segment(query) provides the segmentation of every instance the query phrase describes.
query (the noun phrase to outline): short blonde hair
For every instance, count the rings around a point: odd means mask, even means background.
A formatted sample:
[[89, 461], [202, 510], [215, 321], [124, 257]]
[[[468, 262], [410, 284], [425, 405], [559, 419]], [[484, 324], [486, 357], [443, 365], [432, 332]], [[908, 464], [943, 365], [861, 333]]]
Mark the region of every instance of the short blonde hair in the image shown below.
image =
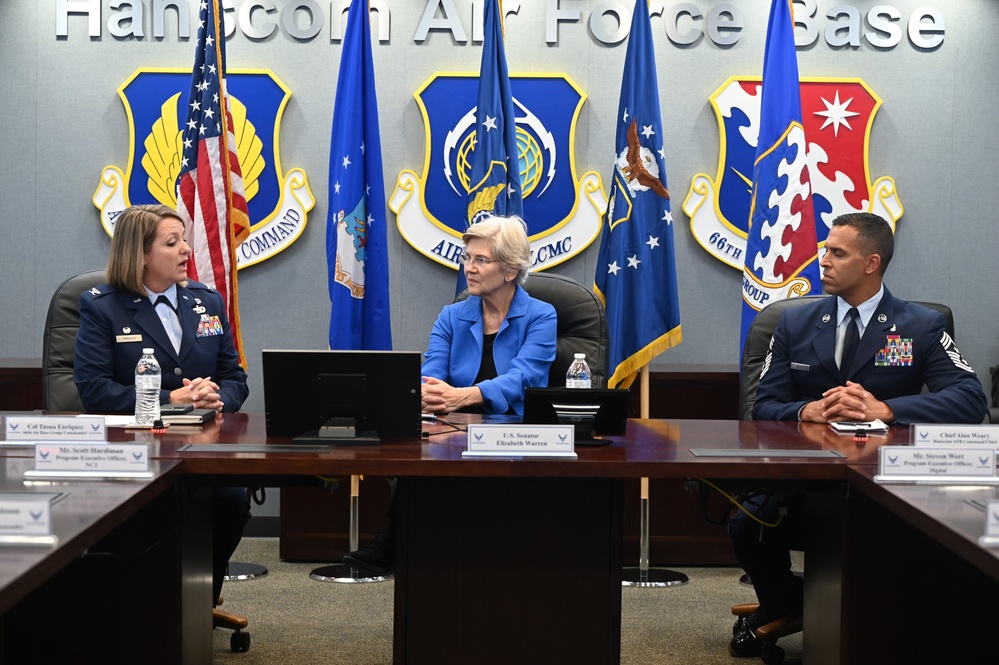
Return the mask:
[[501, 217], [495, 216], [473, 224], [465, 232], [462, 238], [466, 247], [471, 240], [478, 238], [488, 242], [495, 258], [508, 272], [518, 272], [517, 283], [522, 284], [526, 281], [531, 263], [530, 243], [528, 239], [526, 222], [518, 216]]
[[131, 205], [116, 218], [106, 273], [107, 283], [115, 287], [145, 296], [145, 289], [143, 284], [144, 262], [144, 254], [150, 250], [155, 239], [159, 222], [166, 217], [173, 217], [183, 222], [178, 213], [165, 205]]

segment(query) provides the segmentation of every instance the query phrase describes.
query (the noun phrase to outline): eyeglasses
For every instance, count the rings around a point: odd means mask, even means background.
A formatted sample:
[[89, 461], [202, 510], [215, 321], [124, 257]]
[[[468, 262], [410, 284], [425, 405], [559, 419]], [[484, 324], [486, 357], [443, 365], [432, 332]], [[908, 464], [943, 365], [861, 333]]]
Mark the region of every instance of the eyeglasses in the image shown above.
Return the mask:
[[469, 263], [474, 263], [474, 265], [482, 269], [492, 263], [499, 262], [495, 259], [489, 259], [483, 256], [472, 256], [465, 252], [460, 255], [459, 259], [462, 265], [469, 265]]

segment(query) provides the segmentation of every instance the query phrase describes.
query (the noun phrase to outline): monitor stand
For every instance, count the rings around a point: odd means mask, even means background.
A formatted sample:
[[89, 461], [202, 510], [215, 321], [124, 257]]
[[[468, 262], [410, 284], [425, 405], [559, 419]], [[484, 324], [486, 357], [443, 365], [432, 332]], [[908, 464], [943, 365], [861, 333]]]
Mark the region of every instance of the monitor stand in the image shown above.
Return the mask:
[[356, 420], [335, 418], [329, 420], [318, 430], [308, 431], [298, 436], [293, 438], [293, 442], [299, 444], [318, 444], [340, 446], [369, 446], [380, 445], [381, 440], [376, 431], [372, 430], [364, 431], [356, 431]]

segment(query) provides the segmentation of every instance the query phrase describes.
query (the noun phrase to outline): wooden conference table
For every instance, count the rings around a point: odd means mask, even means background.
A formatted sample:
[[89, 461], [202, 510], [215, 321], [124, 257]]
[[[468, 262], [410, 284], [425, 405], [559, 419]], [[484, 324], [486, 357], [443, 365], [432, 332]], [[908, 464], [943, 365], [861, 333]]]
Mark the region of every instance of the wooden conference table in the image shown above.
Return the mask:
[[[365, 474], [403, 477], [399, 490], [394, 663], [482, 663], [535, 662], [608, 663], [620, 662], [622, 482], [625, 478], [704, 478], [729, 488], [806, 491], [808, 512], [805, 651], [808, 664], [949, 662], [952, 651], [952, 625], [979, 626], [979, 621], [954, 600], [959, 596], [991, 597], [999, 587], [999, 559], [986, 557], [956, 535], [941, 542], [931, 570], [917, 565], [948, 515], [927, 514], [923, 506], [871, 481], [880, 444], [909, 441], [905, 429], [859, 444], [818, 424], [691, 420], [630, 420], [627, 436], [606, 447], [578, 449], [579, 460], [462, 460], [466, 435], [435, 424], [423, 440], [387, 441], [380, 446], [298, 450], [288, 440], [267, 438], [261, 415], [228, 414], [197, 432], [175, 428], [165, 435], [110, 429], [111, 441], [148, 441], [154, 458], [180, 462], [186, 483], [281, 484], [296, 476]], [[913, 649], [871, 651], [870, 641], [917, 644]], [[981, 640], [962, 637], [967, 655], [983, 656]], [[939, 590], [928, 576], [942, 574], [962, 586]], [[894, 594], [905, 588], [925, 603], [897, 603]], [[996, 611], [981, 606], [981, 616], [995, 619]], [[201, 658], [183, 662], [211, 662], [210, 648]], [[943, 597], [948, 605], [941, 609], [931, 598]], [[897, 558], [913, 565], [894, 569]], [[900, 632], [883, 634], [881, 625]], [[906, 577], [912, 567], [922, 576]], [[899, 570], [901, 583], [889, 573]]]
[[[59, 542], [51, 546], [1, 545], [0, 554], [0, 663], [56, 662], [89, 663], [161, 662], [182, 663], [211, 661], [210, 609], [211, 605], [210, 509], [207, 492], [177, 490], [182, 477], [182, 462], [164, 460], [151, 462], [151, 481], [110, 482], [100, 481], [24, 485], [23, 473], [34, 465], [23, 449], [5, 448], [0, 459], [0, 492], [38, 493], [51, 498], [51, 528]], [[209, 507], [207, 515], [199, 500]]]
[[[272, 483], [279, 476], [370, 474], [402, 477], [397, 522], [399, 539], [396, 572], [394, 663], [544, 662], [615, 663], [620, 661], [622, 502], [624, 478], [711, 478], [734, 486], [803, 488], [815, 492], [814, 509], [837, 515], [849, 464], [874, 464], [877, 443], [858, 447], [851, 438], [831, 434], [828, 428], [790, 423], [685, 420], [630, 421], [627, 436], [606, 447], [580, 448], [578, 460], [462, 460], [466, 435], [438, 425], [426, 428], [432, 434], [423, 441], [387, 441], [377, 447], [341, 447], [322, 452], [275, 452], [290, 441], [266, 438], [260, 416], [237, 414], [200, 433], [153, 437], [145, 433], [115, 432], [111, 438], [150, 440], [154, 457], [183, 460], [185, 473], [213, 482]], [[836, 657], [839, 635], [810, 631], [811, 648]], [[822, 613], [838, 601], [838, 586], [809, 602]], [[834, 530], [819, 530], [815, 550], [841, 535]], [[768, 450], [839, 455], [808, 457], [767, 454]], [[239, 448], [269, 443], [266, 454]], [[714, 457], [700, 453], [729, 449], [733, 456]], [[838, 557], [832, 557], [830, 578], [838, 576]]]

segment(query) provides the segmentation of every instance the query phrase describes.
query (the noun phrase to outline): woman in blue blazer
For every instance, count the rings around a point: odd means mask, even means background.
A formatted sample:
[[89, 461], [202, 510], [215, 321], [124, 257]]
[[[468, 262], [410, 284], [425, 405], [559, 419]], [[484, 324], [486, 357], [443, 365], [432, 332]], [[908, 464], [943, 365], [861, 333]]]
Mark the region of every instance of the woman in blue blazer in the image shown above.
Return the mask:
[[461, 256], [470, 295], [467, 300], [444, 307], [433, 328], [423, 366], [423, 411], [435, 413], [460, 410], [494, 414], [522, 414], [526, 387], [546, 387], [549, 370], [556, 351], [556, 312], [550, 304], [530, 297], [520, 285], [526, 280], [531, 260], [525, 223], [519, 218], [493, 217], [472, 225], [463, 236], [465, 251]]
[[[466, 300], [445, 307], [434, 325], [423, 365], [422, 410], [429, 413], [462, 412], [522, 415], [526, 387], [546, 387], [550, 367], [556, 352], [556, 312], [550, 304], [530, 297], [520, 285], [525, 281], [531, 263], [530, 246], [524, 221], [518, 217], [492, 217], [472, 225], [463, 236], [465, 251], [461, 256], [470, 295]], [[376, 575], [388, 574], [394, 567], [394, 525], [391, 520], [388, 527], [368, 545], [345, 556], [343, 563]], [[388, 515], [393, 516], [395, 493]]]
[[[107, 269], [108, 284], [100, 285], [80, 295], [80, 326], [75, 345], [74, 377], [85, 411], [101, 413], [129, 413], [135, 411], [134, 369], [144, 347], [153, 347], [162, 369], [161, 403], [188, 404], [221, 412], [237, 412], [248, 394], [247, 377], [238, 361], [221, 295], [205, 285], [187, 280], [187, 261], [192, 251], [185, 241], [185, 225], [176, 212], [163, 205], [140, 205], [127, 208], [116, 220]], [[246, 487], [215, 487], [213, 497], [214, 520], [213, 541], [213, 600], [219, 597], [228, 561], [240, 540], [251, 511]]]

